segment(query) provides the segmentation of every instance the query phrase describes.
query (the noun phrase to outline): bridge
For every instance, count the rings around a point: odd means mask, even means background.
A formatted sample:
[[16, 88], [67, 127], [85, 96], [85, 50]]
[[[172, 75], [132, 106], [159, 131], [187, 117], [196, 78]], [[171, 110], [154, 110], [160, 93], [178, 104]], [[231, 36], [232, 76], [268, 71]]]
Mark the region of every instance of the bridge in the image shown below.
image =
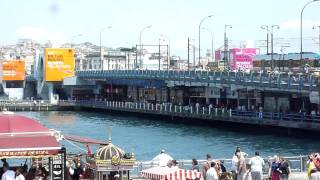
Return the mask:
[[108, 81], [117, 84], [125, 84], [129, 85], [135, 82], [145, 82], [150, 83], [155, 86], [165, 86], [163, 85], [172, 86], [180, 85], [187, 86], [237, 86], [240, 88], [246, 87], [261, 90], [284, 91], [293, 92], [304, 92], [309, 93], [313, 91], [319, 92], [320, 88], [320, 81], [319, 77], [309, 74], [291, 74], [279, 72], [280, 73], [262, 73], [250, 72], [252, 73], [236, 72], [210, 71], [170, 71], [142, 70], [95, 70], [91, 71], [77, 71], [76, 76], [81, 79], [92, 81]]

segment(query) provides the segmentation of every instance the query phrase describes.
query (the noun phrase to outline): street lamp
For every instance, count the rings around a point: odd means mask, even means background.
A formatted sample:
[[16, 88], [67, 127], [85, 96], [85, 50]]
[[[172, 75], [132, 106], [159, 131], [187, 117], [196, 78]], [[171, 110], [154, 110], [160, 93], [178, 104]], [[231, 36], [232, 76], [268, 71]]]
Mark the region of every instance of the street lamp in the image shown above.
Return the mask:
[[72, 47], [74, 45], [72, 45], [75, 38], [77, 37], [81, 37], [82, 35], [83, 34], [78, 34], [73, 36], [72, 35], [70, 46]]
[[300, 67], [302, 66], [303, 56], [302, 57], [303, 52], [303, 48], [302, 35], [303, 37], [302, 28], [302, 20], [303, 20], [302, 18], [304, 9], [310, 4], [317, 1], [320, 1], [320, 0], [314, 0], [307, 2], [304, 6], [301, 11], [300, 18]]
[[273, 29], [275, 28], [280, 29], [280, 26], [278, 25], [271, 25], [271, 59], [272, 65], [271, 69], [273, 70], [275, 67], [274, 57], [273, 59], [274, 55], [274, 53], [273, 50], [274, 52], [273, 43], [274, 45], [273, 40], [274, 40], [273, 35]]
[[[139, 37], [139, 41], [140, 51], [140, 57], [139, 62], [140, 60], [140, 66], [142, 61], [141, 59], [142, 49], [143, 51], [142, 43], [142, 39], [141, 41], [143, 31], [152, 27], [152, 25], [148, 25], [150, 26], [147, 26], [142, 29], [141, 29]], [[135, 66], [137, 67], [137, 63]]]
[[232, 25], [225, 25], [224, 32], [224, 67], [225, 71], [228, 65], [229, 67], [228, 56], [228, 45], [227, 32], [227, 28], [232, 28]]
[[[267, 25], [262, 25], [261, 28], [262, 29], [267, 31], [267, 40], [266, 41], [267, 45], [267, 49], [266, 53], [268, 56], [269, 52], [269, 26]], [[263, 63], [261, 61], [260, 65], [260, 69], [263, 70], [265, 69], [265, 59]]]
[[212, 30], [209, 29], [204, 27], [204, 28], [201, 29], [208, 31], [210, 33], [211, 37], [211, 57], [213, 63], [214, 60], [214, 55], [213, 40], [213, 34]]
[[262, 29], [267, 31], [267, 51], [266, 53], [268, 56], [269, 52], [269, 26], [267, 25], [262, 25], [261, 28]]
[[171, 53], [170, 49], [171, 47], [170, 42], [170, 38], [167, 36], [163, 34], [161, 34], [160, 37], [163, 37], [167, 39], [168, 41], [167, 57], [167, 64], [168, 62], [167, 66], [167, 70], [169, 71], [170, 65], [170, 53]]
[[318, 40], [319, 48], [319, 54], [320, 52], [320, 25], [316, 26], [313, 26], [313, 30], [314, 29], [318, 28], [319, 30], [319, 36], [318, 34], [319, 38]]
[[199, 34], [199, 57], [198, 64], [200, 65], [201, 51], [201, 25], [205, 19], [210, 18], [214, 15], [208, 15], [210, 16], [206, 16], [200, 21], [199, 26], [199, 30], [198, 28], [199, 32], [198, 31]]

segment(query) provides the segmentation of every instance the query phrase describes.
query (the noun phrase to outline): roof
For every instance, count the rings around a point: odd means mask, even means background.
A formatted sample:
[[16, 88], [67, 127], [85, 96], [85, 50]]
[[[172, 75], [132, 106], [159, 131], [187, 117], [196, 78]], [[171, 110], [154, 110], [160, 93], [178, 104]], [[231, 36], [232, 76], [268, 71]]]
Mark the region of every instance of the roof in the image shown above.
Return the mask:
[[50, 130], [49, 129], [43, 126], [43, 125], [36, 121], [30, 118], [22, 116], [16, 115], [4, 114], [6, 115], [0, 115], [0, 134], [5, 133], [14, 133], [33, 132], [47, 132]]
[[38, 122], [30, 118], [22, 116], [11, 114], [4, 114], [0, 116], [0, 158], [35, 157], [48, 156], [57, 154], [61, 148], [56, 137], [57, 134], [55, 132], [48, 129]]

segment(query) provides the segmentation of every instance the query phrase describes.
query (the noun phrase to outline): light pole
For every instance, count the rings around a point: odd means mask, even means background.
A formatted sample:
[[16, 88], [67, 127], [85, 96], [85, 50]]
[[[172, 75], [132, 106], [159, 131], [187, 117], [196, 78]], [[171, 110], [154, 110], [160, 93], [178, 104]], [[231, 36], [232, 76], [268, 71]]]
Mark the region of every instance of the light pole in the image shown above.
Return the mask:
[[[102, 70], [104, 70], [103, 66], [102, 53], [102, 42], [101, 44], [102, 38], [102, 33], [105, 29], [109, 29], [113, 27], [112, 26], [108, 26], [108, 27], [103, 28], [100, 30], [100, 34], [99, 38], [100, 42], [99, 48], [100, 52], [100, 61]], [[108, 69], [109, 71], [109, 67], [108, 65]]]
[[211, 57], [213, 63], [214, 60], [214, 55], [213, 40], [213, 31], [209, 29], [204, 27], [205, 28], [201, 28], [209, 32], [211, 36]]
[[[140, 55], [139, 62], [140, 60], [139, 64], [141, 65], [142, 62], [141, 57], [143, 48], [142, 46], [142, 42], [141, 38], [142, 40], [142, 35], [143, 31], [152, 27], [152, 25], [149, 25], [147, 26], [142, 29], [141, 30], [139, 36], [139, 41], [140, 51]], [[137, 68], [137, 64], [135, 65], [136, 67], [134, 68]]]
[[268, 56], [269, 52], [269, 26], [267, 25], [262, 25], [261, 28], [262, 29], [267, 31], [267, 41], [266, 39], [267, 43], [267, 49], [266, 53]]
[[170, 59], [171, 51], [170, 38], [167, 36], [163, 34], [162, 34], [159, 36], [166, 38], [168, 41], [167, 58], [167, 64], [168, 62], [167, 66], [167, 70], [169, 71], [170, 65]]
[[304, 9], [310, 4], [317, 1], [320, 1], [320, 0], [314, 0], [307, 2], [303, 7], [301, 11], [300, 18], [300, 67], [302, 67], [303, 55], [303, 44], [302, 39], [303, 39], [302, 35], [303, 37], [302, 28], [302, 23], [303, 17], [302, 19]]
[[319, 30], [319, 35], [318, 33], [319, 38], [318, 36], [319, 39], [318, 40], [319, 50], [319, 54], [320, 52], [320, 25], [316, 26], [313, 26], [313, 30], [314, 29], [318, 28]]
[[201, 25], [205, 19], [210, 18], [214, 15], [209, 15], [207, 16], [206, 16], [200, 21], [199, 26], [198, 32], [199, 30], [198, 34], [199, 32], [199, 56], [198, 65], [200, 65], [201, 53]]
[[72, 35], [70, 46], [73, 47], [73, 42], [75, 38], [83, 36], [81, 35], [83, 34], [78, 34], [73, 36]]
[[[262, 25], [261, 28], [262, 29], [267, 31], [267, 40], [266, 41], [267, 45], [267, 49], [266, 53], [268, 56], [269, 52], [269, 26], [267, 25]], [[260, 64], [260, 69], [264, 71], [265, 69], [265, 59], [262, 65], [262, 61]]]
[[228, 56], [228, 45], [227, 32], [227, 28], [232, 28], [232, 26], [230, 25], [225, 25], [224, 32], [224, 70], [228, 69], [227, 68], [228, 65], [229, 67]]
[[273, 40], [274, 40], [273, 35], [273, 29], [275, 28], [280, 29], [280, 26], [278, 25], [271, 25], [271, 58], [272, 66], [271, 64], [272, 67], [271, 68], [272, 70], [275, 69], [275, 64], [273, 56], [274, 58], [274, 52], [273, 43], [274, 45]]

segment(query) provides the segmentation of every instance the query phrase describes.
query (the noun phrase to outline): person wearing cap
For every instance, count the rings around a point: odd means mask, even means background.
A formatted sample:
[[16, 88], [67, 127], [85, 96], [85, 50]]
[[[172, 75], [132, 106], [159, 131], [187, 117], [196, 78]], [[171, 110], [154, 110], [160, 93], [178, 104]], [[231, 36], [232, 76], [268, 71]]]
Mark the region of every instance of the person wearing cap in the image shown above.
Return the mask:
[[179, 163], [175, 160], [170, 161], [172, 162], [171, 170], [172, 169], [177, 170], [180, 168], [176, 165]]
[[264, 161], [260, 156], [258, 151], [256, 152], [255, 153], [255, 157], [250, 158], [249, 163], [251, 166], [251, 172], [252, 180], [261, 180], [263, 179], [262, 174], [263, 176], [262, 169], [263, 171], [263, 166], [265, 165]]

